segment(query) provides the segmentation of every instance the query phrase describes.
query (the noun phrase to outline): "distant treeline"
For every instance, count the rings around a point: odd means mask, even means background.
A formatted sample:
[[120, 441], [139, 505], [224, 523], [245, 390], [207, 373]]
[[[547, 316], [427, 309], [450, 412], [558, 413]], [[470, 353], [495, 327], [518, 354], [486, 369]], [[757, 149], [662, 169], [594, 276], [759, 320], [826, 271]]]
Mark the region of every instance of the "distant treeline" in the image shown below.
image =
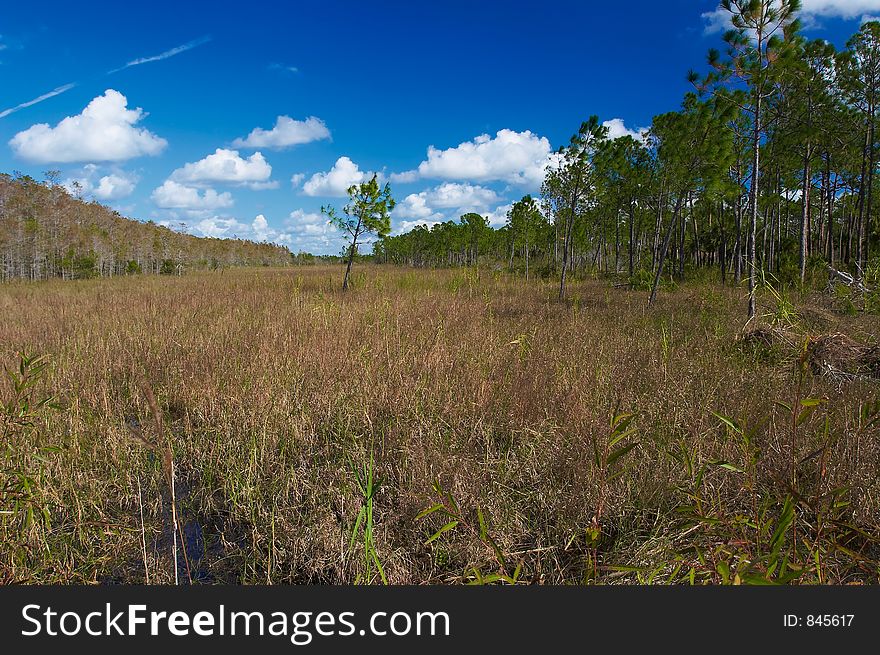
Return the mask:
[[150, 221], [144, 222], [127, 218], [96, 202], [86, 202], [71, 196], [60, 184], [49, 182], [41, 183], [28, 176], [0, 174], [0, 280], [22, 279], [37, 280], [55, 278], [72, 279], [140, 273], [179, 274], [189, 270], [207, 270], [233, 266], [283, 266], [297, 263], [287, 247], [238, 239], [204, 238], [178, 232]]

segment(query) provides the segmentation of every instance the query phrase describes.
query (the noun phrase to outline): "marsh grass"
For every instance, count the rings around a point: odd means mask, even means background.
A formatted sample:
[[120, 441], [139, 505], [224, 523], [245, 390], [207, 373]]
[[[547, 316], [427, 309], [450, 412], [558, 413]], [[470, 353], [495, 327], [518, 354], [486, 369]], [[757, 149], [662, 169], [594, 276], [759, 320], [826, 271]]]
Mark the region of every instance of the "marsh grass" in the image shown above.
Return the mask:
[[[834, 332], [866, 346], [875, 345], [880, 326], [876, 315], [839, 313], [817, 294], [790, 293], [782, 310], [785, 339], [774, 339], [771, 354], [742, 340], [744, 291], [696, 284], [661, 293], [654, 308], [645, 308], [645, 294], [589, 279], [573, 281], [568, 304], [555, 301], [555, 282], [471, 269], [431, 271], [361, 266], [348, 295], [339, 292], [340, 270], [318, 267], [0, 286], [0, 361], [18, 371], [22, 353], [40, 353], [46, 365], [33, 379], [24, 423], [15, 377], [3, 380], [3, 490], [23, 474], [28, 480], [27, 497], [2, 496], [0, 567], [5, 581], [83, 583], [144, 582], [169, 584], [189, 570], [193, 583], [694, 583], [875, 583], [879, 582], [880, 436], [877, 381], [866, 376], [831, 379], [804, 366], [804, 342]], [[416, 516], [440, 502], [459, 517]], [[779, 309], [778, 301], [764, 289], [760, 306]], [[136, 425], [154, 448], [131, 438]], [[821, 333], [802, 317], [819, 316]], [[453, 519], [460, 522], [430, 539]], [[175, 546], [188, 554], [178, 563]]]

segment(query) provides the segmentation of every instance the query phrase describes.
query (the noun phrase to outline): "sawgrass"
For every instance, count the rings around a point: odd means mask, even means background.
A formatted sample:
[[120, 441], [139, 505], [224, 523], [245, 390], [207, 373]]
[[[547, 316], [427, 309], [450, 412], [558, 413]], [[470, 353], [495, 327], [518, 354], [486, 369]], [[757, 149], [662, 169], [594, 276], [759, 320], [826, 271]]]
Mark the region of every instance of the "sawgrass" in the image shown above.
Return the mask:
[[[475, 269], [428, 271], [361, 265], [343, 295], [341, 267], [315, 267], [0, 286], [0, 361], [21, 377], [21, 354], [43, 356], [29, 378], [26, 408], [12, 378], [1, 382], [3, 455], [0, 573], [4, 581], [55, 583], [354, 583], [878, 583], [880, 500], [880, 437], [877, 422], [878, 382], [864, 377], [833, 378], [812, 373], [805, 355], [809, 336], [834, 332], [872, 346], [880, 329], [877, 316], [835, 314], [817, 295], [785, 295], [786, 341], [775, 345], [742, 338], [745, 290], [699, 283], [664, 292], [649, 310], [644, 292], [616, 289], [603, 280], [573, 280], [567, 303], [555, 301], [556, 282]], [[772, 293], [760, 296], [770, 324], [780, 312]]]

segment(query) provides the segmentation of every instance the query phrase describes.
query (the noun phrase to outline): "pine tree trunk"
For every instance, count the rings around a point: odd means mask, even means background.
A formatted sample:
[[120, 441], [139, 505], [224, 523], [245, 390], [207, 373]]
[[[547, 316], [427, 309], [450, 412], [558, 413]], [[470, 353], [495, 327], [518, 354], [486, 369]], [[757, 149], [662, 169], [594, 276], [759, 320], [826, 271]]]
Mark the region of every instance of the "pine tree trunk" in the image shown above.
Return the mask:
[[678, 215], [681, 209], [684, 194], [680, 194], [676, 202], [676, 205], [663, 242], [658, 255], [658, 264], [656, 270], [651, 292], [648, 303], [650, 306], [655, 300], [661, 277], [668, 248], [677, 224]]
[[809, 242], [808, 238], [810, 214], [810, 181], [811, 177], [810, 154], [810, 147], [807, 143], [805, 151], [803, 164], [802, 193], [802, 210], [800, 236], [800, 246], [799, 271], [801, 284], [805, 283], [807, 261], [809, 248]]
[[634, 218], [633, 199], [630, 197], [629, 210], [629, 263], [628, 270], [630, 279], [634, 276], [634, 245], [635, 241], [634, 236]]
[[[754, 107], [754, 128], [752, 138], [752, 175], [749, 192], [750, 202], [749, 234], [747, 266], [748, 270], [748, 318], [753, 319], [756, 314], [756, 291], [757, 281], [756, 258], [756, 247], [758, 204], [759, 159], [760, 149], [761, 119], [761, 89], [757, 88], [755, 92]], [[761, 47], [760, 34], [759, 35], [759, 48]]]

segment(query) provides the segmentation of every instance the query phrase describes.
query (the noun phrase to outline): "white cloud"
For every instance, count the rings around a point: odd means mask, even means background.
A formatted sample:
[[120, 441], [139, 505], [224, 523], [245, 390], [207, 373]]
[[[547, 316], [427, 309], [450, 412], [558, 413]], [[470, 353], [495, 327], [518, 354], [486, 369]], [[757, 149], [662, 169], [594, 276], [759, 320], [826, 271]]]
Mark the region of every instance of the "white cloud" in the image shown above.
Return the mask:
[[[880, 0], [803, 0], [799, 16], [806, 27], [817, 27], [816, 19], [823, 17], [850, 19], [858, 18], [872, 11], [880, 10]], [[704, 34], [710, 34], [722, 32], [731, 28], [730, 13], [720, 7], [712, 11], [702, 13], [701, 16], [704, 21]]]
[[393, 213], [396, 218], [410, 218], [424, 221], [432, 219], [436, 222], [442, 220], [443, 214], [437, 212], [431, 207], [428, 204], [425, 192], [418, 194], [410, 194], [394, 208]]
[[209, 210], [229, 207], [233, 205], [233, 198], [229, 192], [218, 193], [213, 189], [208, 188], [200, 192], [199, 188], [189, 187], [169, 179], [151, 193], [151, 198], [156, 205], [162, 208], [177, 209]]
[[139, 58], [130, 61], [120, 68], [114, 69], [107, 73], [110, 74], [123, 70], [130, 67], [163, 60], [174, 56], [208, 42], [212, 39], [208, 36], [204, 36], [177, 47], [172, 48], [157, 55]]
[[116, 90], [108, 89], [104, 94], [93, 99], [81, 114], [64, 118], [54, 128], [47, 124], [37, 124], [17, 134], [8, 142], [17, 156], [35, 163], [56, 163], [122, 161], [144, 155], [158, 155], [167, 145], [167, 141], [143, 128], [134, 126], [146, 116], [141, 108], [127, 109], [127, 98]]
[[312, 212], [307, 212], [301, 209], [298, 209], [291, 212], [285, 224], [288, 227], [294, 228], [305, 225], [321, 225], [329, 223], [328, 218], [324, 214]]
[[[446, 182], [436, 187], [406, 196], [394, 209], [393, 216], [396, 221], [400, 219], [410, 219], [400, 221], [395, 232], [400, 233], [408, 231], [419, 225], [430, 227], [434, 224], [448, 220], [456, 220], [465, 213], [473, 212], [486, 216], [492, 224], [501, 225], [506, 220], [503, 216], [499, 219], [495, 214], [498, 209], [490, 211], [489, 207], [497, 203], [501, 200], [494, 190], [478, 185], [451, 183]], [[510, 205], [504, 205], [505, 214]]]
[[238, 138], [233, 141], [233, 146], [251, 148], [284, 148], [292, 146], [330, 138], [330, 132], [325, 123], [319, 118], [312, 116], [303, 121], [295, 120], [285, 115], [277, 117], [275, 126], [269, 130], [255, 127], [246, 138]]
[[489, 213], [484, 214], [488, 222], [494, 229], [502, 226], [507, 223], [507, 214], [512, 207], [512, 204], [505, 204], [497, 207]]
[[602, 125], [608, 128], [608, 137], [612, 140], [625, 136], [629, 136], [639, 141], [644, 141], [648, 131], [648, 128], [639, 128], [634, 131], [626, 127], [623, 120], [619, 118], [603, 121]]
[[430, 228], [434, 225], [449, 220], [456, 220], [465, 213], [472, 211], [485, 217], [489, 225], [497, 229], [507, 223], [507, 214], [512, 207], [510, 203], [499, 205], [490, 210], [485, 207], [460, 208], [455, 212], [440, 213], [427, 206], [424, 196], [417, 194], [411, 194], [402, 203], [406, 208], [402, 214], [395, 209], [395, 218], [409, 218], [398, 223], [394, 233], [399, 234], [407, 232], [420, 225]]
[[272, 168], [260, 152], [256, 152], [249, 157], [243, 159], [236, 150], [217, 148], [215, 152], [196, 162], [188, 163], [173, 172], [170, 179], [176, 181], [199, 185], [209, 183], [222, 183], [242, 185], [246, 185], [256, 189], [267, 188], [275, 188], [276, 184], [268, 182], [272, 172]]
[[723, 32], [732, 28], [732, 24], [730, 20], [730, 12], [719, 7], [711, 11], [702, 13], [701, 16], [704, 22], [704, 34], [708, 35]]
[[436, 221], [432, 220], [418, 219], [420, 220], [402, 221], [395, 232], [395, 234], [402, 234], [410, 231], [419, 226], [424, 226], [429, 229], [441, 222], [438, 220]]
[[846, 19], [856, 18], [865, 13], [872, 11], [880, 10], [880, 0], [802, 0], [802, 8], [801, 13], [819, 16], [839, 17]]
[[308, 196], [339, 197], [346, 197], [349, 186], [364, 182], [371, 178], [374, 173], [361, 171], [358, 166], [349, 157], [341, 156], [329, 171], [316, 173], [303, 185], [303, 193]]
[[291, 237], [290, 233], [280, 232], [271, 227], [263, 214], [258, 214], [251, 224], [251, 238], [256, 241], [283, 244], [289, 243]]
[[217, 216], [201, 220], [192, 227], [205, 236], [219, 238], [238, 237], [243, 239], [250, 230], [250, 226], [240, 222], [234, 218], [222, 218]]
[[[56, 88], [33, 99], [22, 103], [6, 110], [0, 111], [0, 118], [3, 118], [22, 109], [32, 106], [50, 98], [57, 96], [75, 87], [76, 83], [71, 83]], [[2, 44], [0, 44], [0, 50], [4, 49], [3, 48]]]
[[111, 200], [126, 197], [132, 193], [136, 185], [136, 178], [115, 174], [109, 174], [100, 178], [94, 189], [94, 194], [96, 198], [103, 200]]
[[493, 190], [477, 185], [450, 183], [445, 183], [426, 192], [429, 202], [434, 206], [442, 208], [470, 208], [485, 207], [497, 201], [499, 196]]
[[267, 221], [264, 215], [261, 214], [257, 215], [252, 223], [252, 228], [256, 234], [262, 238], [261, 240], [265, 239], [268, 234], [270, 233], [270, 229]]
[[90, 195], [99, 200], [104, 201], [117, 200], [128, 196], [132, 194], [139, 180], [136, 174], [116, 169], [102, 176], [100, 167], [93, 164], [87, 164], [78, 177], [67, 178], [61, 185], [72, 194], [77, 192], [74, 183], [78, 183], [79, 187], [78, 191], [84, 195]]
[[291, 175], [291, 184], [293, 188], [298, 188], [302, 183], [305, 177], [305, 175], [301, 173]]
[[257, 182], [247, 183], [246, 186], [251, 189], [256, 190], [261, 190], [276, 189], [280, 187], [280, 183], [276, 180], [270, 180], [265, 182]]
[[433, 188], [418, 193], [410, 194], [394, 209], [395, 217], [425, 220], [431, 219], [438, 220], [443, 216], [437, 209], [457, 209], [459, 213], [466, 213], [470, 211], [480, 212], [499, 200], [495, 191], [482, 186], [447, 182]]
[[295, 66], [277, 63], [271, 63], [268, 67], [269, 70], [274, 70], [283, 72], [288, 73], [299, 73], [299, 68]]
[[325, 215], [297, 209], [291, 212], [284, 225], [289, 237], [287, 242], [292, 249], [316, 253], [326, 253], [338, 251], [342, 244], [339, 233], [329, 222]]
[[[217, 238], [237, 238], [260, 242], [276, 243], [282, 245], [288, 245], [290, 235], [273, 228], [263, 214], [259, 214], [249, 223], [235, 217], [217, 215], [210, 212], [201, 212], [200, 220], [194, 224], [186, 225], [183, 229], [194, 234]], [[198, 212], [186, 212], [190, 217], [194, 216]], [[176, 219], [176, 214], [171, 212], [172, 216]]]
[[392, 183], [410, 183], [416, 181], [418, 178], [418, 171], [413, 170], [396, 173], [391, 173], [389, 177]]
[[427, 159], [419, 165], [418, 172], [421, 177], [455, 180], [467, 180], [481, 182], [500, 181], [537, 188], [541, 183], [550, 160], [551, 148], [547, 138], [538, 136], [530, 131], [518, 132], [502, 128], [494, 137], [484, 134], [447, 150], [440, 150], [431, 145], [428, 149]]

